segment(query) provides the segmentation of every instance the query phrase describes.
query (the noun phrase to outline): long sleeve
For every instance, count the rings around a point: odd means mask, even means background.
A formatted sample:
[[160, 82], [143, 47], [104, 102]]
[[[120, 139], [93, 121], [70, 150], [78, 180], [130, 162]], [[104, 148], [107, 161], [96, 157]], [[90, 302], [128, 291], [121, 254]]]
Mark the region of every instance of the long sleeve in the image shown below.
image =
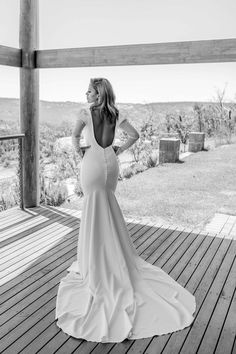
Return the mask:
[[72, 133], [72, 144], [76, 152], [82, 157], [83, 157], [83, 155], [80, 144], [81, 135], [82, 131], [86, 124], [81, 118], [78, 118], [76, 122], [75, 128], [74, 129]]
[[129, 119], [123, 119], [119, 126], [119, 127], [127, 133], [128, 137], [124, 144], [121, 145], [117, 151], [117, 155], [118, 155], [133, 145], [139, 138], [139, 134], [138, 132], [128, 120]]

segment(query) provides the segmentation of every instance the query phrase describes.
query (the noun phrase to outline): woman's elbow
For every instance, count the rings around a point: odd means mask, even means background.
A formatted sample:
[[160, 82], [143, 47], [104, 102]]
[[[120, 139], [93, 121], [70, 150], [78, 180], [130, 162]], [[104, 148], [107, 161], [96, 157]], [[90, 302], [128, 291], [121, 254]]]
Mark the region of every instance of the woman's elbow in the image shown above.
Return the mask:
[[75, 132], [77, 131], [73, 131], [72, 134], [72, 138], [79, 138], [80, 136], [81, 135]]

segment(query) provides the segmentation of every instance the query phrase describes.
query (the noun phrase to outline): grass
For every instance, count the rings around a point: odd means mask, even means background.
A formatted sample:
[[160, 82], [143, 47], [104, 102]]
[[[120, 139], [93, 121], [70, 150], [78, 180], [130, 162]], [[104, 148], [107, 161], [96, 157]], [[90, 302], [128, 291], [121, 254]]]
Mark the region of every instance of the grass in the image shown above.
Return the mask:
[[136, 215], [140, 217], [147, 217], [154, 221], [158, 221], [188, 227], [203, 228], [208, 221], [213, 217], [216, 212], [228, 213], [236, 215], [236, 144], [224, 145], [212, 150], [199, 152], [191, 155], [186, 158], [183, 163], [160, 165], [119, 183], [116, 192], [116, 196], [122, 210], [125, 215]]
[[[121, 209], [125, 216], [135, 216], [138, 218], [146, 218], [152, 221], [174, 224], [189, 228], [198, 228], [202, 229], [213, 217], [216, 212], [228, 213], [236, 216], [236, 144], [223, 145], [208, 151], [204, 151], [193, 154], [184, 159], [183, 163], [165, 164], [149, 169], [142, 173], [138, 174], [127, 180], [119, 181], [116, 191], [116, 196]], [[82, 208], [83, 198], [76, 200], [73, 208]]]

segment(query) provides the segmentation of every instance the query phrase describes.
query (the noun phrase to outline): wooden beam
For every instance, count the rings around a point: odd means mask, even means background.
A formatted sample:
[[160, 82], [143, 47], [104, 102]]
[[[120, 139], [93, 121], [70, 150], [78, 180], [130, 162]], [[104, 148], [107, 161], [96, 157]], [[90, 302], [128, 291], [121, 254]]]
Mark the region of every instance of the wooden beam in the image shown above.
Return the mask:
[[0, 65], [12, 66], [17, 67], [21, 67], [21, 50], [19, 49], [0, 45]]
[[26, 208], [31, 207], [38, 206], [40, 202], [39, 169], [39, 74], [34, 64], [35, 51], [38, 46], [38, 0], [21, 0], [20, 5], [20, 36], [19, 40], [22, 51], [22, 66], [20, 69], [20, 113], [21, 133], [25, 133], [25, 138], [23, 142], [23, 168], [24, 190], [24, 204]]
[[36, 53], [36, 64], [37, 68], [50, 68], [73, 67], [111, 66], [132, 65], [176, 64], [193, 63], [235, 62], [236, 62], [236, 39], [220, 39], [218, 40], [203, 40], [197, 41], [175, 42], [151, 44], [124, 45], [116, 46], [87, 47], [81, 48], [56, 49], [50, 50], [38, 50]]
[[0, 136], [0, 141], [5, 140], [15, 139], [22, 138], [26, 135], [22, 134], [13, 134], [11, 135], [4, 135]]

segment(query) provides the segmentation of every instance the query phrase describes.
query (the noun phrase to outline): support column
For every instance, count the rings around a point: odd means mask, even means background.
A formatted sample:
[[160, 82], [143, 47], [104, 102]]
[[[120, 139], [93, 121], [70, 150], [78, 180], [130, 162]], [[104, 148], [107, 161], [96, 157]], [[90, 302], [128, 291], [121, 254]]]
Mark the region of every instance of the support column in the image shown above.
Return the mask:
[[20, 29], [19, 44], [22, 51], [22, 66], [20, 69], [20, 122], [21, 132], [25, 134], [25, 137], [23, 141], [23, 168], [24, 190], [24, 203], [25, 207], [32, 207], [40, 205], [39, 165], [39, 73], [36, 64], [35, 50], [38, 49], [39, 34], [38, 25], [38, 0], [20, 0]]

